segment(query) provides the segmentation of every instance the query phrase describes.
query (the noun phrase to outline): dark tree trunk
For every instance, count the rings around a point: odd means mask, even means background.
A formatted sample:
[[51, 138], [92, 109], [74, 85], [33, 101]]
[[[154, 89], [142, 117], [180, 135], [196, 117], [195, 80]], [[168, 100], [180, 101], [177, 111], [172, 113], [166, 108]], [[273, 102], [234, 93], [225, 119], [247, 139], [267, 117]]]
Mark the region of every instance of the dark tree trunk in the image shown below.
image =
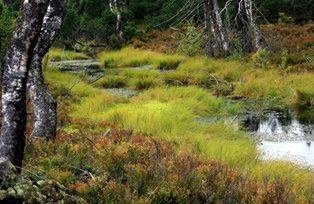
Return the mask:
[[204, 4], [204, 11], [205, 29], [204, 31], [205, 35], [205, 54], [209, 57], [215, 56], [214, 55], [214, 51], [213, 53], [214, 48], [213, 44], [212, 23], [213, 23], [212, 16], [212, 9], [210, 1], [205, 1]]
[[12, 4], [14, 1], [12, 0], [3, 0], [3, 4], [7, 6]]
[[205, 52], [206, 52], [208, 56], [226, 56], [230, 54], [230, 49], [229, 42], [226, 29], [224, 25], [221, 17], [220, 10], [217, 0], [206, 0], [205, 3], [204, 7], [205, 17], [205, 33], [206, 31], [205, 38]]
[[237, 14], [236, 18], [237, 26], [238, 33], [242, 42], [244, 49], [245, 52], [253, 52], [258, 50], [258, 49], [266, 47], [266, 43], [258, 26], [256, 22], [256, 18], [254, 15], [253, 8], [253, 4], [252, 0], [237, 0], [236, 2]]
[[39, 39], [34, 50], [34, 54], [31, 63], [28, 77], [28, 89], [30, 97], [34, 111], [34, 124], [33, 128], [32, 137], [45, 139], [54, 138], [56, 134], [57, 120], [57, 106], [56, 102], [45, 84], [42, 69], [42, 62], [43, 58], [48, 51], [52, 44], [60, 28], [62, 22], [64, 5], [64, 0], [51, 0], [46, 14], [44, 20]]
[[28, 74], [28, 69], [30, 62], [30, 57], [37, 42], [45, 13], [47, 12], [48, 0], [24, 0], [21, 4], [21, 19], [14, 33], [11, 45], [7, 53], [3, 76], [2, 83], [2, 114], [3, 112], [2, 127], [0, 141], [0, 180], [6, 180], [10, 173], [9, 165], [7, 164], [11, 163], [16, 166], [21, 167], [24, 153], [26, 120], [26, 106], [25, 102], [26, 98], [26, 86]]

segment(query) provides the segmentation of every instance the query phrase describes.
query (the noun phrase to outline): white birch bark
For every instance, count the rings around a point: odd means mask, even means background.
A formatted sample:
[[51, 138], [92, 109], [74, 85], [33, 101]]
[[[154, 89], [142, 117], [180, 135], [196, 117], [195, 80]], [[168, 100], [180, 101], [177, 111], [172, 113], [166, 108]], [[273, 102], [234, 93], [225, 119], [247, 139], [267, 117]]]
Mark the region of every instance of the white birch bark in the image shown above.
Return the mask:
[[24, 0], [21, 4], [21, 18], [14, 33], [11, 45], [8, 51], [4, 68], [2, 83], [2, 114], [3, 112], [2, 126], [0, 140], [0, 182], [6, 180], [11, 175], [10, 166], [14, 165], [15, 166], [21, 167], [24, 154], [25, 138], [24, 134], [26, 127], [26, 106], [25, 102], [26, 98], [26, 85], [30, 60], [30, 54], [37, 41], [40, 31], [44, 16], [47, 10], [48, 0]]
[[57, 34], [60, 29], [63, 17], [64, 4], [64, 0], [51, 0], [46, 14], [44, 20], [41, 30], [40, 36], [34, 50], [31, 62], [30, 67], [28, 78], [28, 82], [27, 86], [34, 111], [34, 122], [32, 134], [32, 137], [37, 138], [45, 139], [54, 138], [56, 134], [57, 118], [57, 106], [56, 102], [53, 97], [50, 93], [44, 81], [42, 70], [42, 62], [43, 58], [48, 51], [52, 44]]

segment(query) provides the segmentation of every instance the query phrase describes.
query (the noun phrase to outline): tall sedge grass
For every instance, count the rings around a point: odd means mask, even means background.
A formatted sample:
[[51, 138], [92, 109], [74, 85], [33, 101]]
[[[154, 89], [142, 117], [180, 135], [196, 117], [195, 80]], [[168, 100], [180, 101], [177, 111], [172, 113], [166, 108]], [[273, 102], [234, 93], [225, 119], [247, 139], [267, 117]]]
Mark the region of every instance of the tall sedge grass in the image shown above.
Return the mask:
[[[146, 91], [133, 99], [128, 103], [120, 103], [115, 100], [102, 99], [99, 95], [93, 99], [87, 98], [82, 100], [78, 105], [74, 105], [74, 110], [71, 115], [73, 117], [97, 121], [108, 121], [118, 125], [124, 129], [130, 129], [139, 133], [144, 133], [176, 143], [179, 148], [186, 148], [189, 146], [196, 151], [207, 156], [211, 156], [214, 158], [220, 159], [233, 165], [242, 164], [245, 160], [251, 160], [248, 156], [256, 157], [255, 145], [246, 138], [243, 133], [231, 131], [231, 127], [222, 124], [218, 126], [213, 125], [209, 130], [207, 125], [196, 122], [194, 118], [208, 115], [219, 114], [223, 115], [230, 114], [236, 114], [240, 109], [239, 105], [225, 103], [222, 99], [218, 99], [203, 89], [195, 87], [173, 87], [169, 88], [158, 88]], [[221, 150], [224, 149], [224, 154], [223, 156]], [[224, 144], [228, 144], [228, 149]], [[218, 134], [220, 129], [221, 135]]]
[[[122, 99], [107, 92], [93, 87], [79, 80], [75, 75], [62, 73], [49, 67], [46, 71], [46, 77], [50, 85], [56, 88], [56, 94], [60, 96], [60, 91], [71, 89], [71, 97], [76, 98], [72, 101], [70, 116], [76, 120], [84, 120], [89, 129], [97, 128], [91, 124], [102, 122], [111, 122], [124, 129], [131, 130], [136, 133], [143, 133], [150, 137], [165, 140], [175, 145], [178, 149], [198, 154], [203, 157], [217, 159], [239, 170], [260, 180], [274, 179], [278, 178], [289, 181], [286, 185], [298, 196], [296, 200], [305, 203], [309, 200], [308, 195], [313, 195], [313, 172], [281, 162], [260, 162], [256, 146], [245, 133], [237, 129], [234, 125], [222, 121], [210, 124], [197, 123], [194, 118], [217, 114], [223, 115], [230, 114], [236, 114], [242, 109], [239, 105], [227, 103], [223, 99], [215, 97], [206, 90], [198, 87], [160, 87], [148, 90], [130, 100]], [[301, 89], [306, 82], [301, 79], [311, 80], [311, 74], [292, 75], [279, 77], [279, 72], [260, 70], [255, 73], [251, 71], [244, 72], [243, 76], [245, 80], [255, 79], [245, 85], [249, 87], [252, 82], [272, 88], [266, 88], [254, 92], [246, 92], [252, 97], [264, 97], [274, 89], [274, 96], [289, 100], [290, 96], [276, 89], [283, 86], [285, 80], [289, 79], [292, 87]], [[53, 166], [57, 167], [62, 158], [55, 158], [56, 161], [45, 161], [49, 167]], [[267, 80], [283, 79], [271, 85]], [[244, 90], [238, 89], [239, 94], [245, 94]], [[311, 82], [306, 86], [310, 91]], [[57, 171], [50, 174], [57, 175]], [[133, 75], [129, 73], [125, 75]]]
[[198, 87], [192, 86], [187, 87], [181, 87], [159, 88], [149, 90], [134, 98], [132, 100], [133, 103], [144, 103], [151, 100], [156, 100], [164, 103], [168, 103], [175, 104], [182, 107], [185, 107], [193, 111], [196, 116], [204, 116], [212, 114], [218, 115], [222, 115], [235, 114], [239, 113], [241, 109], [239, 105], [235, 104], [230, 104], [226, 103], [223, 99], [215, 97], [204, 89]]
[[105, 52], [100, 53], [98, 56], [100, 60], [102, 66], [106, 68], [129, 67], [138, 67], [146, 65], [152, 65], [154, 68], [162, 70], [169, 70], [176, 69], [184, 59], [184, 57], [177, 55], [167, 55], [154, 52], [150, 51], [145, 51], [127, 47], [119, 51]]
[[313, 105], [314, 97], [314, 83], [313, 79], [314, 75], [313, 73], [287, 74], [281, 72], [276, 70], [252, 70], [245, 73], [241, 82], [237, 82], [234, 94], [244, 96], [248, 98], [259, 99], [276, 99], [283, 102], [287, 104], [304, 105]]
[[[278, 69], [263, 69], [255, 67], [252, 63], [243, 61], [234, 60], [208, 59], [204, 57], [187, 57], [175, 55], [167, 55], [144, 50], [140, 50], [127, 47], [119, 51], [108, 52], [104, 52], [99, 55], [100, 60], [104, 67], [134, 67], [146, 65], [153, 65], [154, 68], [167, 70], [174, 69], [174, 71], [165, 73], [152, 72], [148, 74], [151, 71], [137, 71], [135, 75], [133, 71], [126, 71], [119, 73], [125, 82], [125, 86], [135, 89], [144, 89], [157, 87], [166, 85], [169, 86], [188, 86], [193, 85], [211, 89], [217, 92], [223, 92], [223, 95], [228, 95], [239, 96], [251, 99], [273, 99], [287, 104], [306, 105], [313, 105], [314, 98], [314, 87], [313, 80], [311, 80], [314, 76], [312, 72], [295, 74], [296, 73], [286, 73]], [[217, 86], [217, 81], [228, 81], [235, 88]], [[105, 87], [110, 86], [110, 79], [105, 79], [103, 83]]]
[[90, 59], [90, 57], [84, 53], [80, 52], [71, 51], [63, 50], [60, 48], [51, 48], [46, 56], [48, 57], [50, 61], [54, 61], [71, 60], [81, 60]]

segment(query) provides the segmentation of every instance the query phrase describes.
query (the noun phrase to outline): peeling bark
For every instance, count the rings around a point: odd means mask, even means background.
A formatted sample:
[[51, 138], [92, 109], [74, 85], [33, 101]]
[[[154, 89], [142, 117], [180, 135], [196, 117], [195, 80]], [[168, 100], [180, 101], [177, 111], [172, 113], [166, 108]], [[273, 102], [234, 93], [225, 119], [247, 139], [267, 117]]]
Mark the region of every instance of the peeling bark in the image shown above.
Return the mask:
[[51, 0], [48, 7], [41, 30], [40, 36], [34, 50], [34, 54], [32, 58], [28, 78], [28, 82], [27, 86], [34, 111], [34, 124], [33, 128], [32, 137], [45, 139], [54, 138], [56, 134], [57, 118], [57, 106], [56, 102], [53, 97], [50, 93], [48, 88], [44, 82], [44, 79], [42, 71], [42, 60], [45, 55], [48, 51], [52, 44], [60, 28], [62, 22], [64, 5], [64, 0]]
[[[1, 165], [9, 162], [16, 166], [21, 167], [24, 153], [25, 139], [24, 133], [26, 128], [26, 106], [25, 102], [26, 98], [26, 85], [28, 74], [28, 69], [30, 62], [29, 56], [32, 54], [34, 46], [36, 45], [38, 37], [39, 36], [44, 16], [46, 12], [48, 4], [48, 0], [24, 0], [21, 4], [21, 18], [13, 36], [12, 42], [7, 54], [4, 69], [2, 83], [2, 110], [3, 116], [0, 143], [0, 159]], [[9, 165], [3, 165], [0, 169], [0, 182], [7, 179], [7, 177], [10, 173]]]
[[253, 4], [252, 0], [237, 0], [236, 3], [237, 3], [236, 7], [238, 12], [236, 18], [237, 25], [237, 29], [239, 34], [245, 51], [248, 52], [252, 52], [256, 51], [261, 48], [266, 47], [266, 43], [258, 26], [256, 22], [256, 17], [254, 16], [253, 9]]
[[206, 43], [205, 47], [205, 51], [208, 56], [226, 56], [230, 54], [230, 49], [229, 42], [226, 29], [224, 25], [221, 17], [220, 10], [217, 0], [206, 0], [205, 3], [204, 7], [205, 23], [205, 33], [206, 31], [205, 38]]

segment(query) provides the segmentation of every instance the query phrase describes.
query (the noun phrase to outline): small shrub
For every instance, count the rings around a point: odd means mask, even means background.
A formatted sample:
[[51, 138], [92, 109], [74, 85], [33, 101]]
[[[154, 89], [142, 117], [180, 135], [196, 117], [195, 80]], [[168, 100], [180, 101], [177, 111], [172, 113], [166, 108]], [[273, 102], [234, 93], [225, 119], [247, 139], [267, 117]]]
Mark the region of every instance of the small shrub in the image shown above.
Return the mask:
[[187, 30], [182, 41], [181, 41], [177, 50], [178, 53], [181, 54], [186, 55], [191, 57], [194, 56], [202, 55], [203, 53], [204, 42], [204, 38], [201, 32], [198, 31], [194, 25], [191, 24], [187, 26]]
[[292, 17], [287, 15], [286, 13], [281, 12], [279, 13], [278, 14], [279, 18], [278, 19], [278, 23], [284, 23], [291, 24], [295, 22], [295, 19]]
[[235, 36], [231, 42], [233, 47], [232, 52], [232, 57], [236, 59], [241, 58], [239, 57], [243, 57], [244, 53], [243, 43], [242, 42], [240, 36]]
[[284, 49], [281, 53], [280, 57], [281, 61], [280, 59], [280, 66], [279, 64], [280, 69], [286, 69], [288, 65], [288, 59], [289, 55], [288, 57], [289, 54], [287, 49]]
[[261, 68], [266, 68], [268, 67], [270, 63], [269, 62], [270, 53], [267, 49], [263, 48], [259, 49], [254, 55], [253, 53], [252, 59], [253, 63], [257, 66]]
[[227, 96], [231, 94], [233, 92], [234, 88], [231, 84], [221, 83], [214, 85], [212, 89], [213, 89], [215, 95], [218, 96]]
[[127, 186], [128, 185], [126, 185], [112, 181], [110, 181], [105, 184], [105, 186], [101, 189], [100, 196], [100, 203], [105, 203], [103, 204], [110, 203], [126, 203], [124, 204], [132, 203], [132, 195]]
[[154, 204], [165, 204], [182, 203], [186, 203], [186, 199], [182, 192], [182, 189], [179, 189], [171, 188], [171, 186], [166, 186], [168, 187], [161, 187], [157, 188], [155, 192], [152, 193], [151, 198], [151, 202]]
[[162, 70], [173, 70], [177, 69], [181, 62], [181, 60], [162, 60], [162, 62], [161, 60], [157, 66], [157, 69]]

